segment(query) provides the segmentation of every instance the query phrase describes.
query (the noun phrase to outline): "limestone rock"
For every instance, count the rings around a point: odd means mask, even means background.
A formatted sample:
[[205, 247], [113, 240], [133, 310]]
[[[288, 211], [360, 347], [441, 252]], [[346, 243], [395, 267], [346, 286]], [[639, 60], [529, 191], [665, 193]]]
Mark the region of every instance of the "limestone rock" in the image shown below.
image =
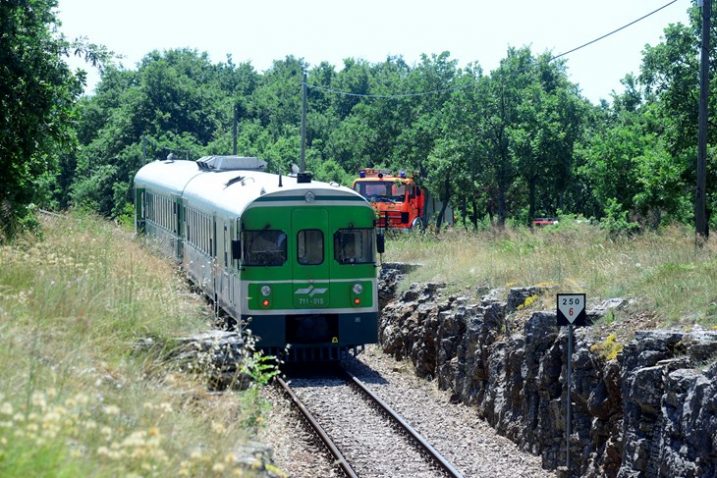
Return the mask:
[[224, 388], [228, 386], [243, 388], [247, 386], [249, 382], [248, 378], [240, 374], [241, 366], [245, 356], [251, 352], [246, 349], [244, 339], [239, 332], [214, 330], [203, 334], [178, 339], [176, 345], [167, 355], [167, 359], [182, 369], [202, 374], [206, 376], [212, 387], [219, 388]]
[[[471, 304], [466, 298], [454, 297], [442, 301], [437, 295], [440, 285], [413, 284], [400, 298], [386, 305], [381, 321], [381, 342], [386, 352], [412, 361], [418, 375], [437, 379], [438, 386], [451, 391], [454, 400], [476, 407], [479, 415], [503, 434], [542, 458], [544, 467], [554, 469], [565, 466], [565, 410], [567, 397], [572, 401], [571, 467], [568, 476], [599, 477], [717, 477], [717, 333], [698, 330], [690, 334], [670, 330], [638, 332], [616, 360], [608, 361], [590, 350], [592, 344], [585, 329], [576, 329], [572, 361], [573, 376], [571, 390], [566, 394], [566, 355], [567, 333], [556, 326], [555, 313], [535, 311], [524, 323], [521, 330], [508, 331], [505, 317], [528, 297], [542, 291], [534, 287], [511, 289], [506, 304], [498, 299], [505, 293], [495, 290], [485, 295], [479, 304]], [[625, 299], [607, 300], [588, 312], [596, 317], [624, 305]]]

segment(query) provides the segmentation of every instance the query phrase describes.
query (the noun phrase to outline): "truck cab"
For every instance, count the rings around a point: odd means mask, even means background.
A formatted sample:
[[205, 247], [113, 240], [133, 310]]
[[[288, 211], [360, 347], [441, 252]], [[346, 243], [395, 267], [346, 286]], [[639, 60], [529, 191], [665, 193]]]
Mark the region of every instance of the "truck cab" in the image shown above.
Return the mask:
[[369, 201], [377, 214], [379, 227], [403, 229], [421, 228], [425, 226], [427, 217], [426, 210], [427, 193], [402, 171], [397, 175], [385, 170], [370, 168], [365, 168], [359, 171], [359, 178], [353, 182], [353, 189]]

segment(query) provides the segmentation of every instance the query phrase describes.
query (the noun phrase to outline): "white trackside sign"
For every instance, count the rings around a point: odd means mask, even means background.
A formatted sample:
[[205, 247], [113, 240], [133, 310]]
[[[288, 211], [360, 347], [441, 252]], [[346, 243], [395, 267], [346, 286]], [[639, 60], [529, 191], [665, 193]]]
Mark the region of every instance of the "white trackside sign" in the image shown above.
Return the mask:
[[585, 325], [585, 294], [557, 294], [558, 310], [558, 325]]

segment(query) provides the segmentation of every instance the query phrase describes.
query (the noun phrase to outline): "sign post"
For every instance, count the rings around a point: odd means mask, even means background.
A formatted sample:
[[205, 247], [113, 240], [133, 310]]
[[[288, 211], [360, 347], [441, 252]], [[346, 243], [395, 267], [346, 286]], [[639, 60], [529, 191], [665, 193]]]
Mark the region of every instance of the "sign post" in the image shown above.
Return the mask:
[[573, 326], [583, 326], [587, 325], [587, 319], [585, 309], [586, 298], [585, 294], [557, 294], [557, 326], [568, 326], [567, 349], [567, 369], [566, 418], [566, 466], [568, 477], [570, 474], [570, 446], [571, 424], [571, 400], [572, 376], [572, 358]]

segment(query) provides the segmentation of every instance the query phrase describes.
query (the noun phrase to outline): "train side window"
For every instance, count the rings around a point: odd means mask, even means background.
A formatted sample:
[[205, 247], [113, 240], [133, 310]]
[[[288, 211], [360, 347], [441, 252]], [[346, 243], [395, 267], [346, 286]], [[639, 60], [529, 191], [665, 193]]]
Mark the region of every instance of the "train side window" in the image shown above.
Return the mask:
[[189, 229], [188, 238], [193, 245], [196, 246], [197, 234], [195, 219], [195, 212], [190, 209], [189, 212], [189, 218], [187, 222]]
[[300, 265], [317, 265], [323, 263], [324, 259], [324, 241], [323, 232], [320, 230], [314, 229], [300, 230], [297, 235], [297, 259]]
[[281, 266], [287, 261], [287, 236], [285, 232], [280, 230], [266, 230], [254, 231], [248, 230], [243, 233], [242, 245], [244, 249], [243, 254], [243, 265], [248, 266]]
[[207, 217], [203, 215], [203, 220], [204, 242], [204, 248], [203, 246], [204, 251], [207, 255], [211, 255], [211, 247], [209, 226], [209, 222]]
[[203, 214], [200, 216], [201, 222], [200, 220], [201, 226], [202, 238], [201, 245], [201, 249], [205, 254], [207, 251], [207, 239], [206, 222], [206, 218]]
[[223, 223], [223, 254], [224, 260], [223, 265], [227, 268], [229, 265], [228, 259], [229, 245], [229, 235], [227, 223]]
[[184, 222], [185, 228], [185, 234], [187, 242], [190, 243], [192, 242], [191, 237], [191, 210], [189, 209], [185, 209], [185, 218]]
[[374, 263], [373, 229], [340, 229], [334, 235], [334, 259], [341, 264], [351, 264]]
[[199, 235], [198, 243], [198, 247], [200, 251], [204, 251], [204, 235], [203, 218], [201, 214], [197, 212], [197, 219]]
[[152, 220], [152, 209], [151, 205], [152, 199], [152, 195], [149, 191], [145, 193], [146, 213], [146, 219], [150, 221]]

